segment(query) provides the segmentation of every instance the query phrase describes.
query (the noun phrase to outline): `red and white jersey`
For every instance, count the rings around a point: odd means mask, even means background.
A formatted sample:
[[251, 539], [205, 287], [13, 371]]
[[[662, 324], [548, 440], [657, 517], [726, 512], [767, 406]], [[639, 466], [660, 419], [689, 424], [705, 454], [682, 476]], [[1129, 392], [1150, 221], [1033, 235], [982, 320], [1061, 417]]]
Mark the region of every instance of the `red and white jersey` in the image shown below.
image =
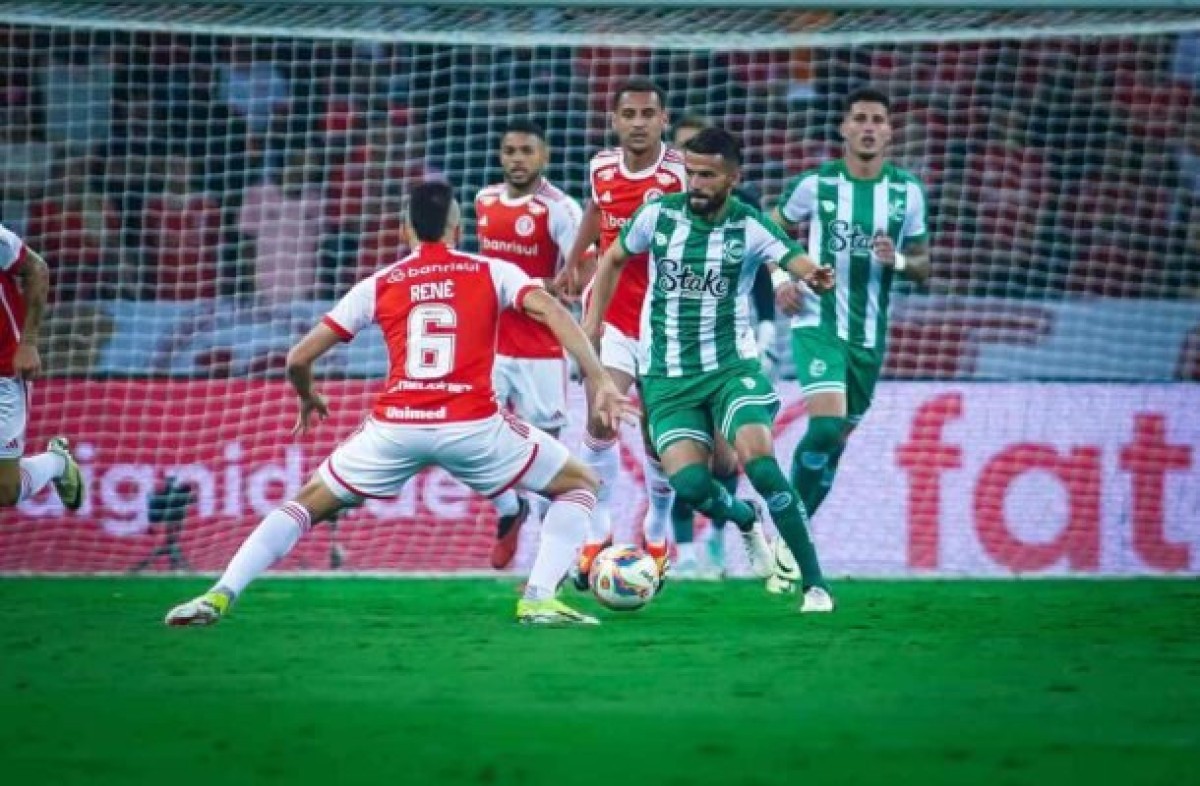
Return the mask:
[[[576, 201], [543, 179], [535, 193], [519, 198], [509, 198], [505, 184], [490, 185], [480, 190], [475, 201], [477, 234], [481, 251], [484, 255], [513, 263], [533, 278], [552, 278], [574, 242], [581, 222], [582, 210]], [[502, 313], [497, 348], [498, 354], [521, 358], [562, 358], [563, 349], [547, 327], [521, 312], [510, 308]]]
[[[682, 154], [664, 144], [658, 162], [640, 172], [630, 172], [625, 166], [621, 148], [606, 149], [596, 154], [590, 162], [590, 176], [591, 197], [601, 216], [601, 253], [616, 240], [621, 229], [639, 207], [664, 195], [684, 191], [687, 186]], [[639, 338], [642, 305], [648, 284], [648, 254], [641, 254], [630, 258], [623, 270], [612, 300], [605, 315], [605, 321], [630, 338]]]
[[383, 422], [428, 425], [479, 420], [498, 412], [492, 385], [497, 329], [502, 310], [520, 306], [525, 296], [540, 285], [511, 263], [456, 251], [443, 244], [426, 243], [404, 258], [358, 283], [324, 318], [324, 323], [346, 341], [374, 322], [380, 326], [389, 354], [389, 371], [386, 390], [377, 397], [372, 412], [374, 418]]
[[26, 248], [20, 237], [0, 224], [0, 377], [15, 377], [14, 358], [20, 339], [25, 317], [25, 303], [18, 281], [17, 274], [26, 257]]

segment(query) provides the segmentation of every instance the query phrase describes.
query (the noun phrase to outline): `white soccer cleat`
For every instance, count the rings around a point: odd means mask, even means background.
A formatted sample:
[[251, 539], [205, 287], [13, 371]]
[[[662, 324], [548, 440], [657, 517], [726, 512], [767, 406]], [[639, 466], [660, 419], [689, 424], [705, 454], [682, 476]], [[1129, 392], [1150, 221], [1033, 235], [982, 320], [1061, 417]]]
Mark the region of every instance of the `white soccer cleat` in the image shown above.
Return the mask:
[[800, 608], [800, 613], [829, 613], [834, 611], [834, 602], [832, 597], [825, 588], [818, 586], [813, 586], [805, 591]]
[[775, 573], [775, 562], [770, 545], [766, 538], [760, 515], [749, 531], [738, 530], [746, 551], [752, 573], [759, 578], [769, 578]]
[[224, 616], [229, 606], [229, 598], [221, 592], [210, 592], [175, 607], [166, 615], [165, 622], [168, 626], [209, 626], [215, 624]]
[[801, 579], [799, 568], [790, 550], [782, 538], [776, 538], [772, 547], [772, 573], [765, 583], [766, 590], [772, 594], [789, 594], [795, 591], [796, 585]]

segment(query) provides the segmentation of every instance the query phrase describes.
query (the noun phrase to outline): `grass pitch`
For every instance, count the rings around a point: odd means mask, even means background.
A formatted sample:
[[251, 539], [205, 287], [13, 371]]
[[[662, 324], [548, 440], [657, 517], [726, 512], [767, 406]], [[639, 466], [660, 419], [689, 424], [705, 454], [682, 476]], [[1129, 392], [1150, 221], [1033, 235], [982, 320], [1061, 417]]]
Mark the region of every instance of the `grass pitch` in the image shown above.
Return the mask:
[[160, 621], [169, 607], [206, 587], [204, 580], [0, 579], [0, 770], [9, 784], [556, 784], [879, 784], [1184, 783], [1200, 769], [1200, 584], [1180, 581], [1064, 582], [839, 582], [836, 615], [801, 618], [792, 599], [766, 596], [756, 582], [670, 584], [654, 605], [636, 614], [601, 613], [605, 625], [591, 629], [527, 629], [512, 623], [516, 594], [512, 581], [266, 580], [252, 587], [231, 617], [213, 629], [167, 629]]

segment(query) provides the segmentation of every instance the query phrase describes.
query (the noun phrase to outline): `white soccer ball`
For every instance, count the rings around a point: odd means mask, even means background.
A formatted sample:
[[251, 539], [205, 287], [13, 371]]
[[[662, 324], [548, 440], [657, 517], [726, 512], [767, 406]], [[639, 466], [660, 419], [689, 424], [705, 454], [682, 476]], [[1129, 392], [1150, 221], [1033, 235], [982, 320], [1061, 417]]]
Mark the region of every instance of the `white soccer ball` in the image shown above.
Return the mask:
[[589, 576], [589, 581], [593, 594], [600, 604], [610, 609], [621, 611], [630, 611], [640, 609], [652, 600], [660, 585], [660, 577], [656, 561], [641, 549], [628, 545], [614, 545], [605, 549], [594, 559]]

